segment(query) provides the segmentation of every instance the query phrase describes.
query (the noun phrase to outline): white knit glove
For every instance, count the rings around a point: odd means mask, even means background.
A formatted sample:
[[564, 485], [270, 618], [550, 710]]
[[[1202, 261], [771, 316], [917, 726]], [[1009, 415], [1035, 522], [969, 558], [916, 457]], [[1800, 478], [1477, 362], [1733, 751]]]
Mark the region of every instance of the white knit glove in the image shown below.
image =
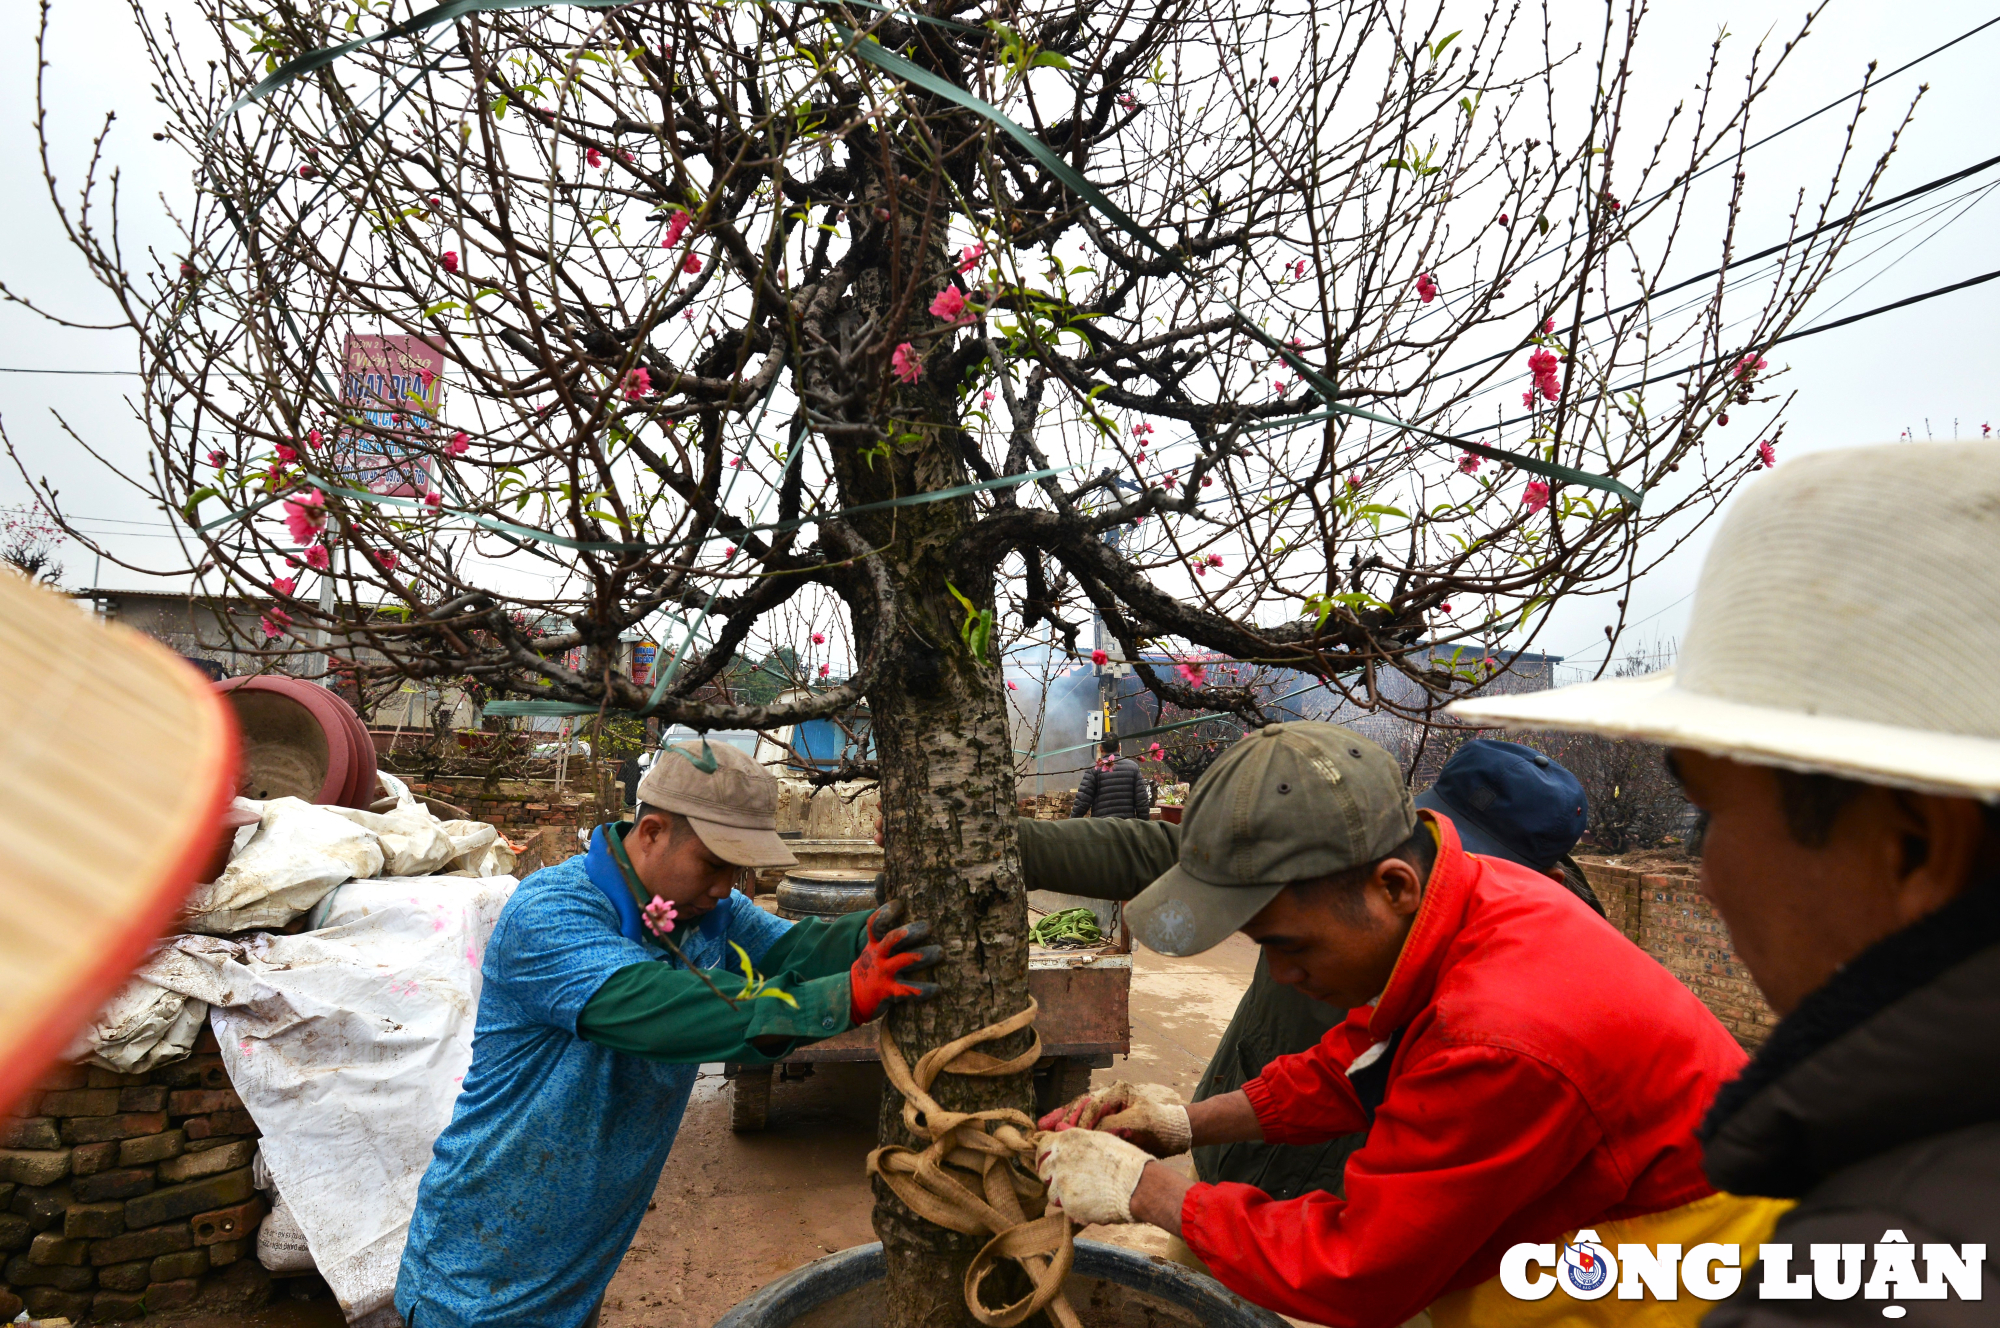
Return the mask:
[[1107, 1132], [1130, 1142], [1159, 1158], [1186, 1152], [1192, 1139], [1187, 1109], [1174, 1091], [1161, 1085], [1119, 1081], [1081, 1097], [1043, 1118], [1041, 1128], [1056, 1131], [1079, 1129]]
[[1048, 1188], [1049, 1206], [1067, 1213], [1078, 1225], [1133, 1222], [1130, 1201], [1150, 1158], [1138, 1148], [1108, 1134], [1087, 1129], [1042, 1134], [1038, 1140], [1037, 1172]]

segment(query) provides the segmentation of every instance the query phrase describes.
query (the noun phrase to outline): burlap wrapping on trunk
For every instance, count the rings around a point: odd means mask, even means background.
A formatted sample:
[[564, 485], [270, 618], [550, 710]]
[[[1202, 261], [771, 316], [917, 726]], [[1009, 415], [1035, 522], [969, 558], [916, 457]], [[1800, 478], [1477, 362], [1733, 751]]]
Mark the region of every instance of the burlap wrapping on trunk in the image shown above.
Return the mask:
[[[1074, 1260], [1074, 1227], [1066, 1213], [1046, 1210], [1046, 1189], [1034, 1171], [1036, 1127], [1029, 1115], [1008, 1108], [961, 1114], [943, 1109], [927, 1092], [940, 1072], [987, 1077], [1021, 1073], [1031, 1068], [1042, 1053], [1039, 1035], [1024, 1053], [1005, 1061], [973, 1048], [1032, 1025], [1039, 1007], [1032, 997], [1026, 1010], [927, 1052], [912, 1070], [885, 1025], [879, 1035], [882, 1065], [903, 1098], [903, 1120], [912, 1134], [930, 1143], [922, 1152], [895, 1144], [878, 1148], [868, 1156], [868, 1173], [881, 1178], [907, 1207], [927, 1221], [964, 1234], [990, 1237], [967, 1269], [963, 1290], [970, 1313], [989, 1328], [1012, 1328], [1044, 1308], [1062, 1328], [1082, 1328], [1061, 1288]], [[987, 1308], [979, 1294], [984, 1281], [1003, 1259], [1018, 1264], [1034, 1288], [1028, 1296], [999, 1308]]]

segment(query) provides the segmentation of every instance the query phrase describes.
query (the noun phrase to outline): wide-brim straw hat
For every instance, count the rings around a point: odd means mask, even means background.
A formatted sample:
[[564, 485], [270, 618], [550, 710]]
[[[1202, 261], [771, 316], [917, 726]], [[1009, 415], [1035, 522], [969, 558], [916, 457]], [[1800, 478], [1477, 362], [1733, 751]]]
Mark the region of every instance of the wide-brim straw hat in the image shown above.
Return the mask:
[[16, 575], [0, 573], [0, 833], [0, 1067], [0, 1111], [4, 1111], [123, 984], [217, 854], [221, 823], [237, 789], [238, 741], [232, 711], [191, 663], [134, 630], [98, 623], [81, 607]]
[[1643, 677], [1602, 680], [1541, 692], [1467, 699], [1449, 708], [1469, 724], [1590, 732], [1687, 748], [1734, 760], [1934, 793], [2000, 801], [2000, 448], [1990, 443], [1927, 443], [1864, 447], [1809, 455], [1749, 482], [1724, 517], [1701, 572], [1676, 669]]

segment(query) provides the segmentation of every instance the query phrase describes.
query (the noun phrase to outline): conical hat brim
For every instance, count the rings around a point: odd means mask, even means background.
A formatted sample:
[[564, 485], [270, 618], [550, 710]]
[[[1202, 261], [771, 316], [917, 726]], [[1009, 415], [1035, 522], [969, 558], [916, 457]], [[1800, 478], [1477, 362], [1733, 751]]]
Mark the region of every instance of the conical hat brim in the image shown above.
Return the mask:
[[1636, 678], [1605, 679], [1546, 691], [1466, 699], [1452, 704], [1448, 711], [1468, 725], [1594, 733], [1692, 749], [1747, 763], [1840, 776], [1864, 782], [1946, 795], [2000, 800], [2000, 741], [1730, 701], [1686, 691], [1668, 671]]
[[190, 663], [134, 630], [99, 623], [77, 604], [13, 575], [0, 575], [0, 789], [0, 974], [0, 1109], [14, 1102], [124, 982], [179, 907], [217, 843], [219, 823], [236, 790], [238, 746], [233, 715]]

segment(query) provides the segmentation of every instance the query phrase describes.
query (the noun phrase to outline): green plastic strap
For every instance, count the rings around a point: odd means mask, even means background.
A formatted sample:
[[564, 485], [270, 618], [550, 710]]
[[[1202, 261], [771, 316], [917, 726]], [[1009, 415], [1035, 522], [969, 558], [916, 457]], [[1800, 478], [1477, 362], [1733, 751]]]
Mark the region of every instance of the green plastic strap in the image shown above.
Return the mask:
[[[417, 508], [462, 518], [497, 532], [586, 552], [649, 552], [669, 550], [722, 537], [708, 535], [664, 543], [581, 541], [452, 507], [431, 506], [417, 500], [354, 489], [304, 474], [301, 482], [327, 494], [376, 505]], [[1052, 478], [1074, 468], [1067, 466], [1018, 474], [854, 506], [829, 513], [817, 513], [786, 522], [746, 524], [740, 532], [787, 532], [824, 520], [839, 519], [868, 512], [921, 505], [968, 496], [978, 492]], [[281, 493], [227, 514], [196, 528], [203, 532], [229, 521], [249, 516], [284, 497]]]
[[[848, 42], [854, 54], [890, 74], [982, 116], [1002, 129], [1064, 184], [1122, 230], [1185, 273], [1186, 267], [1181, 255], [1165, 246], [1037, 137], [994, 106], [836, 22], [833, 28]], [[1247, 334], [1278, 355], [1312, 387], [1333, 414], [1363, 418], [1514, 465], [1531, 473], [1615, 494], [1639, 507], [1644, 493], [1607, 477], [1423, 428], [1338, 402], [1335, 385], [1289, 348], [1264, 332], [1224, 295], [1220, 297]]]

